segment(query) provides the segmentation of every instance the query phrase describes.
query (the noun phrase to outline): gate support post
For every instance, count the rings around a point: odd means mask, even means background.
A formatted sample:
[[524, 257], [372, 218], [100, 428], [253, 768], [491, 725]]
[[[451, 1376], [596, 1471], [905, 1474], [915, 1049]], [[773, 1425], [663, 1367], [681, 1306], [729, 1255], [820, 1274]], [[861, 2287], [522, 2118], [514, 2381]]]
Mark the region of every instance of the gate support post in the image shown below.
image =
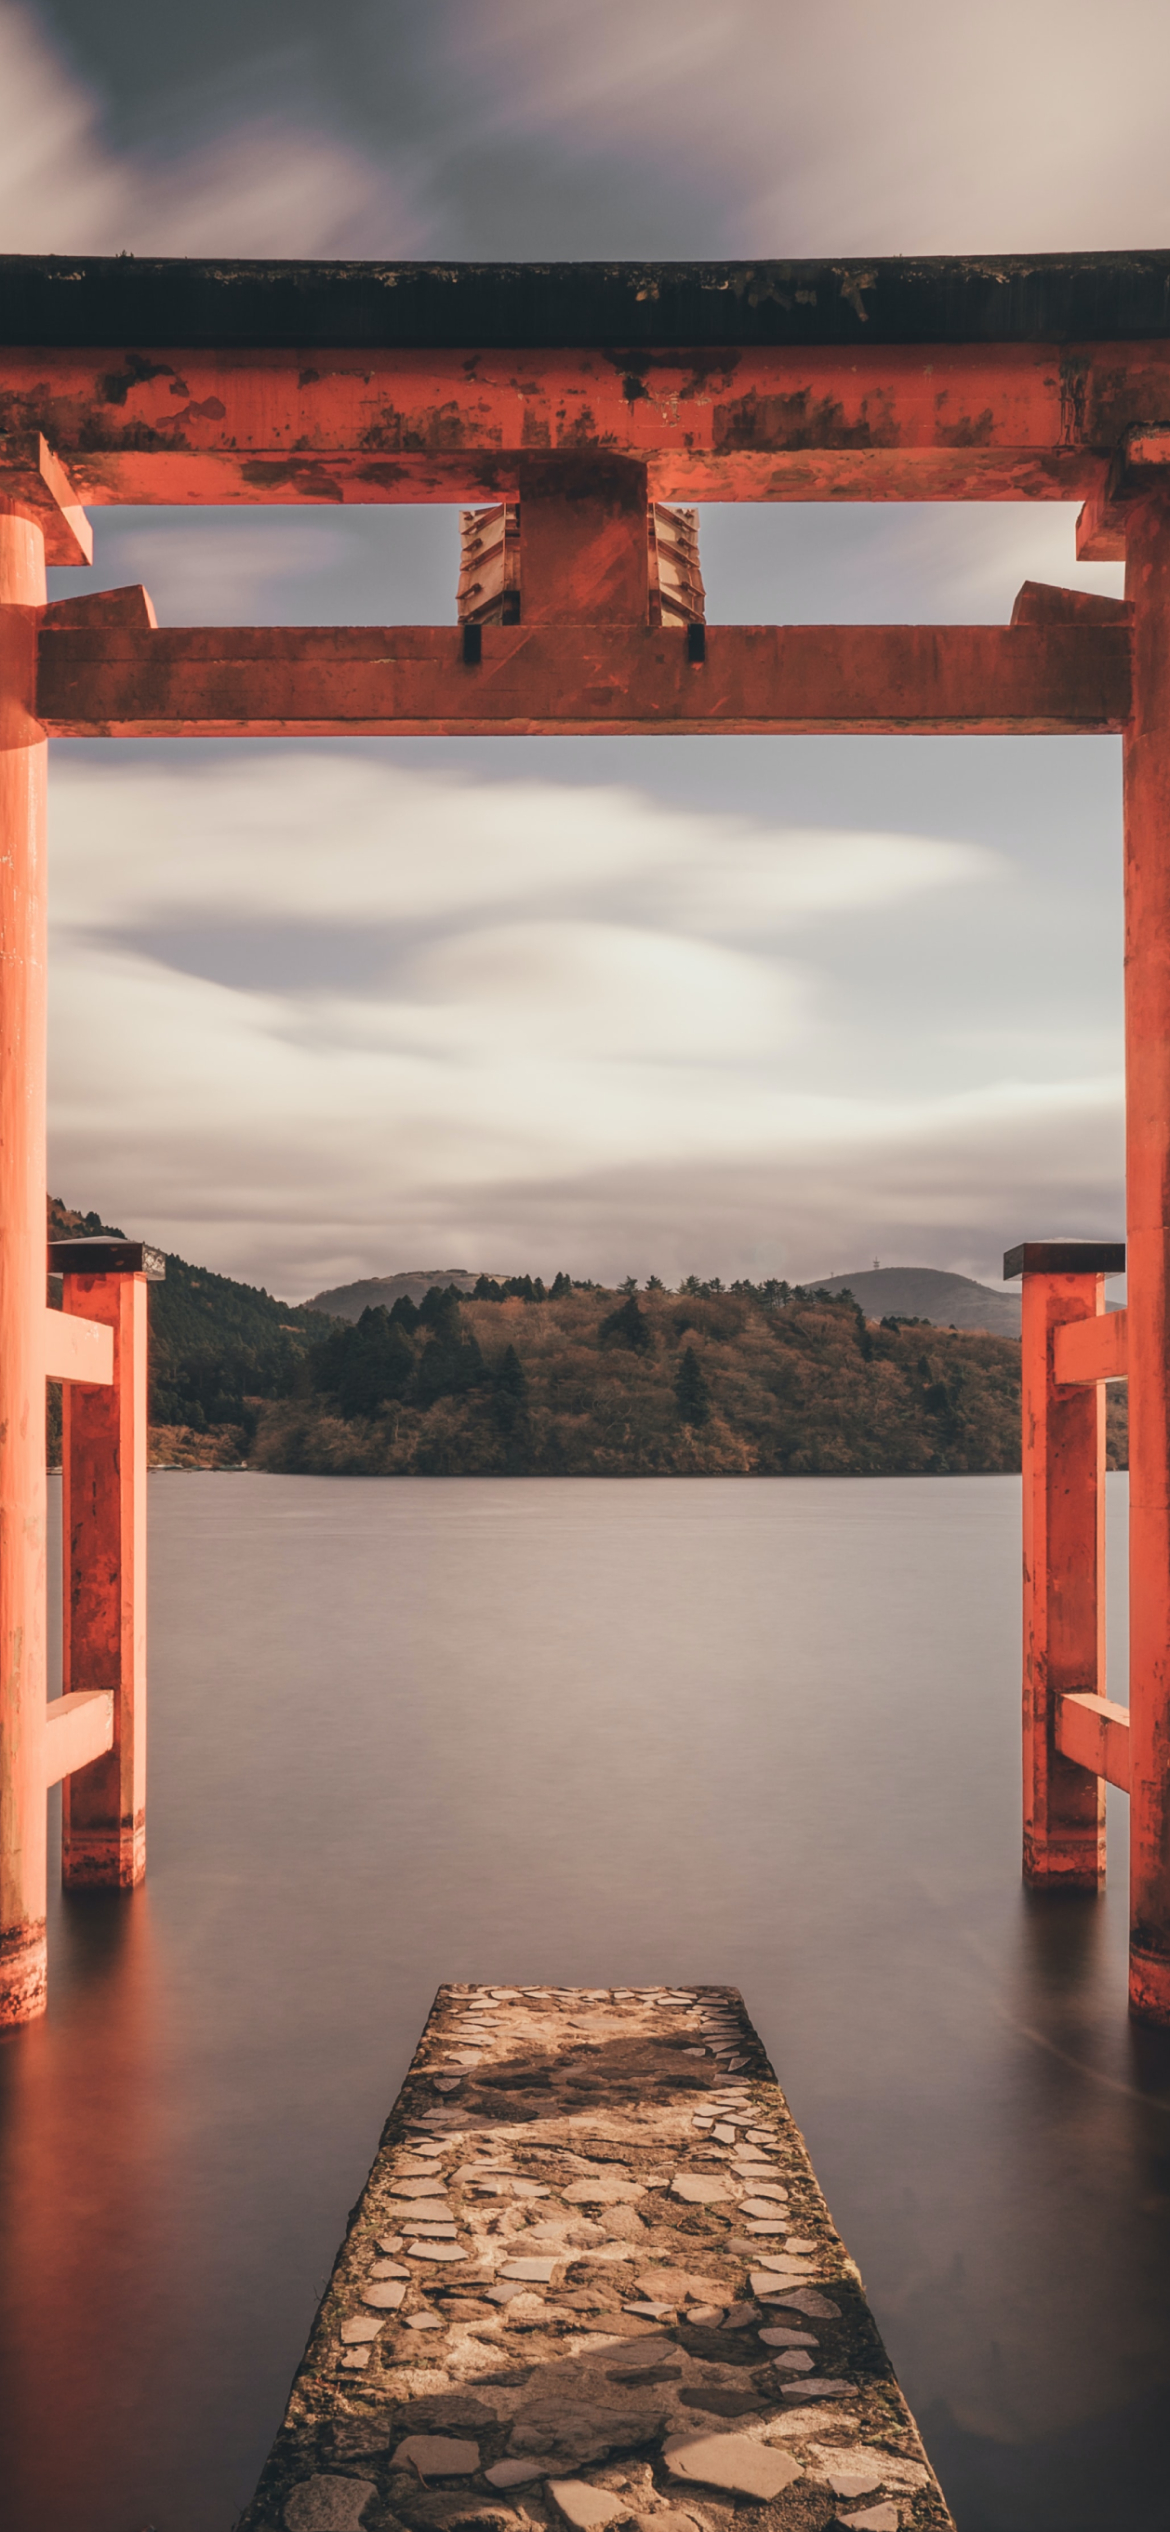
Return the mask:
[[1056, 1744], [1056, 1724], [1064, 1692], [1105, 1693], [1104, 1483], [1105, 1461], [1105, 1397], [1103, 1384], [1059, 1387], [1053, 1377], [1053, 1331], [1058, 1325], [1102, 1313], [1108, 1252], [1088, 1243], [1028, 1242], [1004, 1257], [1005, 1278], [1022, 1272], [1023, 1672], [1023, 1868], [1025, 1880], [1035, 1887], [1097, 1891], [1105, 1875], [1105, 1783], [1063, 1755]]
[[1125, 741], [1125, 896], [1130, 1519], [1131, 1757], [1130, 2005], [1136, 2017], [1170, 2025], [1170, 500], [1161, 494], [1126, 504], [1126, 596], [1132, 603], [1132, 714]]
[[[64, 1311], [112, 1326], [114, 1343], [113, 1384], [109, 1388], [65, 1383], [62, 1408], [63, 1684], [66, 1693], [113, 1689], [113, 1742], [109, 1751], [65, 1778], [62, 1791], [62, 1879], [67, 1888], [131, 1888], [145, 1875], [146, 1691], [146, 1583], [147, 1353], [147, 1272], [90, 1273], [65, 1267], [63, 1301]], [[67, 1243], [54, 1243], [53, 1264], [61, 1263]]]
[[46, 600], [43, 524], [12, 499], [0, 496], [0, 2028], [24, 2022], [43, 2011], [46, 1999], [45, 1595], [46, 1533], [44, 1322], [45, 1308], [45, 823], [47, 744], [34, 716], [37, 610]]

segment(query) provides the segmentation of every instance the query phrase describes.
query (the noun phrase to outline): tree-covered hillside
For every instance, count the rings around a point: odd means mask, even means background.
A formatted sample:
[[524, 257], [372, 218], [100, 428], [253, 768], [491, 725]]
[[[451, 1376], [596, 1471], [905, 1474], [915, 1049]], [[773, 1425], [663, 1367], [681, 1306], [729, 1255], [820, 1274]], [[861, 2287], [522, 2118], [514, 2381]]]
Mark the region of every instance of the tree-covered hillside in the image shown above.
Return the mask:
[[[484, 1283], [472, 1299], [433, 1291], [418, 1311], [408, 1299], [332, 1332], [302, 1360], [295, 1395], [263, 1408], [251, 1457], [255, 1466], [309, 1472], [452, 1474], [895, 1474], [1005, 1471], [1019, 1466], [1020, 1352], [1012, 1339], [903, 1321], [868, 1322], [850, 1297], [790, 1292], [782, 1286], [605, 1292], [558, 1277], [553, 1293], [530, 1285], [530, 1297], [488, 1298]], [[1124, 1457], [1124, 1404], [1113, 1392], [1113, 1460]]]
[[[342, 1322], [168, 1255], [166, 1281], [151, 1288], [152, 1456], [156, 1464], [252, 1466], [286, 1472], [438, 1475], [933, 1474], [1006, 1471], [1019, 1468], [1019, 1341], [895, 1316], [869, 1320], [849, 1293], [690, 1280], [674, 1294], [653, 1277], [646, 1289], [605, 1290], [558, 1274], [549, 1288], [537, 1277], [479, 1278], [472, 1294], [437, 1286]], [[1110, 1466], [1126, 1465], [1126, 1391], [1114, 1385], [1108, 1393]], [[50, 1231], [60, 1237], [115, 1228], [51, 1203]]]

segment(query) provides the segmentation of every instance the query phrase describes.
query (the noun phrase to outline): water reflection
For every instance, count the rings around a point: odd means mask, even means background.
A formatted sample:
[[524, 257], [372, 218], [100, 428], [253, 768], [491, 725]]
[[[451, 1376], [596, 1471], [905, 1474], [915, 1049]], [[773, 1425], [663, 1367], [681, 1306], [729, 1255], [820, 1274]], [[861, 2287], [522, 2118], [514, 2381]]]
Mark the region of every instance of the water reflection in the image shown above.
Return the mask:
[[6, 2237], [0, 2345], [12, 2532], [225, 2532], [250, 2491], [333, 2253], [438, 1980], [735, 1981], [773, 2054], [965, 2532], [1162, 2532], [1169, 2349], [1170, 2047], [1125, 2022], [1124, 1801], [1110, 1797], [1111, 1890], [1104, 1902], [1024, 1900], [1018, 1888], [1018, 1499], [1013, 1481], [389, 1482], [163, 1475], [152, 1482], [153, 1679], [150, 1885], [131, 1901], [55, 1901], [49, 2020], [0, 2049]]

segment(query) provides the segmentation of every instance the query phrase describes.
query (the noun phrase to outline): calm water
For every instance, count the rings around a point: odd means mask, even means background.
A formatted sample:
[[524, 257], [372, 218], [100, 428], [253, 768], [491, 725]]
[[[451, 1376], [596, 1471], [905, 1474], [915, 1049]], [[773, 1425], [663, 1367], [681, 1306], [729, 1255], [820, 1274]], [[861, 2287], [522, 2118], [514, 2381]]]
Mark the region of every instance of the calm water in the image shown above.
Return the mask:
[[[162, 1474], [152, 1481], [153, 1733], [149, 1887], [129, 1901], [54, 1901], [49, 2018], [1, 2047], [6, 2269], [0, 2320], [9, 2532], [226, 2532], [254, 2482], [344, 2224], [439, 1980], [739, 1983], [804, 2129], [964, 2532], [1165, 2532], [1170, 2373], [1170, 2043], [1130, 2029], [1124, 2011], [1124, 1802], [1110, 1819], [1113, 1894], [1102, 1903], [1026, 1903], [1018, 1888], [1017, 1485], [1013, 1480], [426, 1482]], [[1110, 1513], [1121, 1544], [1125, 1480], [1114, 1480]]]

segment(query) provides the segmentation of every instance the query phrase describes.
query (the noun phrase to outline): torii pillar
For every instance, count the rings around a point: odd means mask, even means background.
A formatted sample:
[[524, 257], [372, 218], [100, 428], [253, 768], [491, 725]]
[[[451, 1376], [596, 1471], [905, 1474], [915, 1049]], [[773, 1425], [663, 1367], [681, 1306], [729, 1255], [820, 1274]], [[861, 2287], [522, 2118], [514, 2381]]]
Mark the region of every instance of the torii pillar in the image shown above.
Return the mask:
[[46, 551], [52, 561], [89, 562], [93, 547], [73, 490], [42, 441], [29, 449], [27, 469], [7, 469], [0, 481], [0, 2028], [26, 2020], [43, 2009], [46, 1989], [46, 1484], [44, 1323], [46, 1294], [46, 738], [35, 716], [38, 613], [46, 598]]
[[1129, 1387], [1131, 1839], [1130, 2000], [1135, 2016], [1170, 2025], [1170, 493], [1160, 490], [1126, 504], [1126, 596], [1132, 603], [1132, 706], [1125, 744], [1126, 1135]]

